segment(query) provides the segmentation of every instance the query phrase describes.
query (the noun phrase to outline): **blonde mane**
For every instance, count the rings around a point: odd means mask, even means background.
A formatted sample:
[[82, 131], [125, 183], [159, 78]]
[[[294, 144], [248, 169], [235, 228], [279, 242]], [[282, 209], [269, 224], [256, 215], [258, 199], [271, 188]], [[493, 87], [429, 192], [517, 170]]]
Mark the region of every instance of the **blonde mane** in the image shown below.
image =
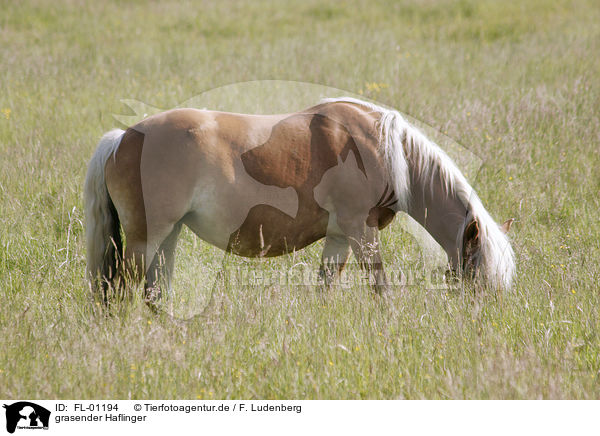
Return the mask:
[[[476, 219], [479, 223], [481, 246], [481, 272], [490, 284], [496, 287], [510, 288], [515, 269], [514, 253], [507, 237], [486, 210], [472, 187], [452, 160], [439, 146], [429, 139], [418, 129], [407, 122], [398, 111], [381, 107], [372, 103], [349, 97], [323, 99], [320, 103], [328, 103], [343, 102], [357, 104], [381, 115], [378, 124], [380, 143], [380, 148], [390, 180], [398, 198], [398, 210], [406, 212], [409, 204], [411, 191], [408, 162], [418, 167], [419, 177], [423, 180], [432, 179], [438, 172], [447, 194], [456, 196], [468, 211], [465, 225], [472, 219]], [[464, 225], [457, 236], [457, 247], [462, 248]]]

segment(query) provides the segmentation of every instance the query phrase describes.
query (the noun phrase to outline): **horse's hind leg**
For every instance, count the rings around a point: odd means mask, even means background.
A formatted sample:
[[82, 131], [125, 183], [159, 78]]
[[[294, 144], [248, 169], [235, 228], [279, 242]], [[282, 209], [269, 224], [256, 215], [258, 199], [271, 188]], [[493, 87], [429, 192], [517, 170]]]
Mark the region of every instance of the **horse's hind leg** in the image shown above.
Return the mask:
[[348, 238], [342, 234], [328, 234], [326, 238], [324, 247], [319, 275], [324, 281], [325, 286], [329, 287], [341, 272], [346, 264], [351, 250]]
[[144, 299], [152, 309], [161, 297], [163, 289], [170, 291], [175, 259], [175, 251], [178, 238], [183, 224], [177, 223], [165, 239], [161, 243], [146, 272], [146, 278]]

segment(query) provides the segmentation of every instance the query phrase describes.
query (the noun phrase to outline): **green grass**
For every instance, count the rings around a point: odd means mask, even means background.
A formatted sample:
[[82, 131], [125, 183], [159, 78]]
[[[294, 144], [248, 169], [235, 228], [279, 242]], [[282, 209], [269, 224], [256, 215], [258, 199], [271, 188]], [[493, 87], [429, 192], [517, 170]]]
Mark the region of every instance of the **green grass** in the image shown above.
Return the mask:
[[[600, 398], [600, 343], [598, 335], [600, 265], [599, 223], [600, 63], [600, 7], [596, 1], [485, 1], [357, 2], [354, 6], [316, 1], [243, 3], [226, 1], [204, 4], [173, 2], [81, 2], [0, 1], [0, 296], [0, 397], [7, 398], [442, 398]], [[138, 300], [111, 317], [101, 316], [90, 301], [84, 279], [84, 235], [81, 193], [86, 165], [101, 134], [117, 125], [111, 114], [127, 112], [120, 99], [136, 99], [161, 108], [170, 108], [207, 90], [232, 83], [260, 79], [298, 80], [345, 89], [394, 107], [440, 130], [479, 156], [485, 162], [476, 178], [470, 177], [486, 207], [498, 221], [515, 216], [512, 236], [519, 267], [514, 289], [504, 294], [432, 291], [416, 286], [382, 301], [360, 285], [320, 295], [314, 287], [275, 285], [244, 287], [233, 279], [219, 286], [207, 317], [184, 328], [155, 317]], [[174, 302], [181, 311], [201, 309], [208, 301], [222, 254], [184, 231], [178, 252]], [[384, 255], [389, 268], [405, 267], [418, 260], [419, 250], [398, 224], [384, 232]], [[251, 263], [250, 268], [267, 271], [286, 270], [299, 261], [318, 267], [319, 244], [295, 257]], [[280, 100], [290, 111], [303, 107], [283, 92]], [[231, 269], [240, 260], [228, 260], [225, 265]]]

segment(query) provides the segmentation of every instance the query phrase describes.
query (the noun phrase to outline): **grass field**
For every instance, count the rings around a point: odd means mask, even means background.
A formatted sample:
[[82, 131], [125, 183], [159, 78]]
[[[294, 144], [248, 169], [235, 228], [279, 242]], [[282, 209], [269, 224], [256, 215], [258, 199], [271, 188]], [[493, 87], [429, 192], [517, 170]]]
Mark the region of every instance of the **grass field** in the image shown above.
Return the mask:
[[[596, 1], [533, 0], [504, 2], [485, 0], [398, 2], [359, 1], [351, 5], [309, 0], [288, 2], [158, 2], [0, 1], [0, 398], [280, 398], [284, 399], [435, 398], [503, 399], [532, 398], [600, 399], [599, 279], [600, 189], [600, 4]], [[205, 319], [184, 328], [155, 317], [139, 300], [112, 316], [102, 316], [90, 302], [84, 278], [85, 263], [82, 191], [86, 165], [102, 133], [118, 125], [112, 114], [129, 112], [120, 99], [135, 99], [167, 109], [217, 86], [258, 79], [294, 80], [337, 87], [390, 105], [448, 135], [482, 159], [481, 171], [470, 178], [487, 208], [497, 221], [516, 217], [511, 236], [517, 257], [518, 274], [511, 292], [447, 292], [416, 286], [382, 301], [363, 286], [340, 287], [322, 297], [313, 286], [245, 286], [227, 280], [217, 291], [216, 304]], [[175, 290], [188, 298], [183, 307], [206, 304], [223, 255], [185, 231], [179, 246]], [[397, 223], [384, 232], [384, 257], [389, 268], [407, 267], [420, 254]], [[283, 270], [298, 262], [318, 268], [319, 245], [288, 258], [251, 263], [258, 270]], [[293, 111], [303, 107], [283, 92], [280, 101]]]

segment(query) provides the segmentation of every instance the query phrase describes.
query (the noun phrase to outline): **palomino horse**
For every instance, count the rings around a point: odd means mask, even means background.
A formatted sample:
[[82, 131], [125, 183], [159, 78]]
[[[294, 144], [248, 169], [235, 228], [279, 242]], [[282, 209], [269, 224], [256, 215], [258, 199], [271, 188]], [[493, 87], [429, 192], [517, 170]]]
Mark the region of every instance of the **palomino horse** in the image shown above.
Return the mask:
[[[101, 140], [89, 166], [85, 186], [85, 206], [87, 226], [87, 274], [93, 289], [108, 289], [125, 274], [145, 279], [146, 300], [153, 304], [160, 295], [161, 277], [169, 284], [174, 264], [174, 250], [183, 223], [202, 239], [226, 251], [247, 257], [276, 256], [295, 251], [325, 237], [321, 269], [325, 283], [330, 284], [343, 268], [352, 251], [380, 293], [387, 285], [378, 242], [378, 231], [388, 225], [399, 210], [409, 214], [428, 231], [447, 253], [451, 267], [465, 276], [475, 277], [495, 288], [509, 288], [515, 268], [513, 251], [505, 234], [512, 220], [497, 226], [451, 158], [396, 112], [353, 98], [325, 99], [318, 105], [296, 113], [276, 115], [251, 115], [191, 109], [176, 109], [154, 115], [125, 130], [111, 130]], [[121, 225], [127, 241], [124, 253], [121, 238]]]

